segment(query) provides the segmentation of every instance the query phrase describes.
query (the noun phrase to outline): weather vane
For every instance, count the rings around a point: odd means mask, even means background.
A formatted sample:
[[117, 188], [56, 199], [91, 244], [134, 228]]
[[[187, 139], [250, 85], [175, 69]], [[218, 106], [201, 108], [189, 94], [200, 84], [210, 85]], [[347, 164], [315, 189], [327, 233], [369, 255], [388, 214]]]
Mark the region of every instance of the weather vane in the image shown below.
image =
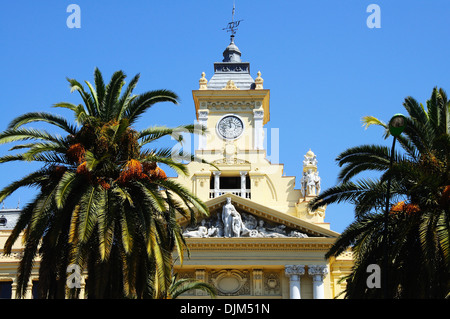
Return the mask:
[[241, 21], [244, 21], [242, 20], [234, 21], [235, 7], [235, 3], [233, 3], [232, 16], [232, 21], [228, 23], [227, 27], [222, 29], [228, 31], [226, 32], [231, 32], [231, 37], [233, 38], [236, 33], [238, 27]]

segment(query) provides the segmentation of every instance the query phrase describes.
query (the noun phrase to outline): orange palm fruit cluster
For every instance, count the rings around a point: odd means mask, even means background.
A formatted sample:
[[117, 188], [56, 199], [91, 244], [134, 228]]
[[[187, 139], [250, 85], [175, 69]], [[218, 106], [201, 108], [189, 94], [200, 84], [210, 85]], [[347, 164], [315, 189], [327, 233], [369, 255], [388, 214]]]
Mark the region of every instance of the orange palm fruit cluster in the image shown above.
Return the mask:
[[81, 143], [77, 143], [70, 146], [67, 151], [67, 155], [69, 159], [79, 164], [81, 164], [84, 160], [86, 151], [84, 147]]
[[140, 179], [145, 178], [142, 165], [138, 160], [132, 159], [126, 162], [124, 169], [120, 172], [120, 174], [118, 180], [119, 183], [125, 183], [132, 179]]
[[167, 177], [166, 173], [153, 162], [146, 162], [142, 163], [134, 159], [130, 159], [126, 164], [124, 168], [121, 172], [117, 181], [122, 184], [127, 182], [133, 179], [162, 179], [166, 181]]
[[98, 178], [97, 181], [100, 186], [104, 189], [107, 190], [111, 188], [111, 185], [102, 178]]
[[408, 204], [405, 203], [405, 201], [400, 201], [391, 207], [390, 212], [390, 214], [394, 214], [405, 213], [408, 215], [410, 215], [412, 214], [420, 211], [420, 209], [418, 205], [410, 203]]

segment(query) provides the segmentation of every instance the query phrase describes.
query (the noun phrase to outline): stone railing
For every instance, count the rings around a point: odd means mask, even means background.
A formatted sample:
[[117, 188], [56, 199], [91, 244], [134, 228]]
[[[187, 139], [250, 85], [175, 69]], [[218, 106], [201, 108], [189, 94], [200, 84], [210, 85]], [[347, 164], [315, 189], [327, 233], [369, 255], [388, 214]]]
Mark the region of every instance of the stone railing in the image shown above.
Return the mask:
[[246, 190], [238, 189], [219, 189], [217, 190], [211, 189], [209, 193], [209, 198], [214, 198], [222, 195], [228, 193], [245, 198], [250, 199], [251, 197], [251, 193], [250, 189], [244, 189]]

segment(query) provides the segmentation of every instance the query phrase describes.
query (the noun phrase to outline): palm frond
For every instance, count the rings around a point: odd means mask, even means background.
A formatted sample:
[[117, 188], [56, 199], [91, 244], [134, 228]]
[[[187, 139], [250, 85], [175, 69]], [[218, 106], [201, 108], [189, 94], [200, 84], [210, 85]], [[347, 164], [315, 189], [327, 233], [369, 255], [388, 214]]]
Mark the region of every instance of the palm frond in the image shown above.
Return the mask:
[[22, 115], [16, 118], [9, 123], [7, 129], [18, 129], [20, 126], [35, 122], [46, 122], [56, 126], [62, 129], [69, 134], [75, 135], [77, 133], [77, 129], [72, 125], [64, 118], [58, 115], [53, 114], [44, 112], [30, 112]]
[[105, 92], [106, 90], [102, 74], [98, 68], [95, 68], [94, 74], [95, 86], [95, 90], [97, 95], [97, 99], [99, 104], [99, 107], [100, 109], [104, 107], [104, 103]]
[[133, 237], [132, 226], [131, 226], [133, 223], [130, 217], [130, 212], [128, 212], [124, 210], [122, 210], [122, 215], [121, 213], [120, 221], [122, 237], [122, 242], [125, 254], [130, 254], [131, 251], [133, 247]]
[[31, 218], [34, 208], [34, 201], [33, 201], [29, 203], [22, 209], [18, 219], [11, 233], [5, 243], [4, 248], [4, 254], [8, 256], [11, 252], [12, 247], [21, 234], [30, 222]]
[[36, 142], [30, 147], [28, 151], [24, 152], [22, 155], [24, 160], [29, 161], [34, 161], [39, 158], [38, 155], [43, 154], [58, 154], [65, 153], [68, 147], [64, 144], [66, 143], [44, 142]]
[[97, 222], [97, 214], [100, 209], [102, 209], [101, 204], [102, 204], [100, 195], [101, 193], [100, 187], [90, 185], [85, 193], [81, 199], [80, 205], [79, 218], [78, 229], [79, 239], [81, 243], [86, 243], [90, 237], [92, 233]]
[[27, 140], [44, 140], [56, 143], [63, 143], [63, 139], [60, 136], [51, 134], [45, 130], [41, 130], [29, 128], [20, 128], [18, 129], [10, 129], [3, 131], [0, 135], [0, 144], [11, 143], [11, 142]]
[[71, 89], [71, 93], [75, 91], [77, 91], [80, 95], [88, 112], [88, 115], [93, 116], [97, 116], [98, 114], [96, 106], [92, 96], [85, 91], [83, 87], [77, 80], [73, 79], [67, 78], [67, 80], [70, 84]]
[[114, 114], [115, 119], [119, 121], [121, 120], [123, 116], [125, 111], [128, 107], [130, 103], [133, 99], [137, 97], [136, 95], [132, 95], [132, 93], [136, 86], [140, 78], [140, 74], [136, 74], [132, 79], [128, 85], [124, 93], [116, 105], [115, 109]]
[[[105, 190], [102, 195], [103, 196], [104, 208], [100, 210], [97, 214], [98, 218], [98, 226], [99, 248], [101, 261], [104, 261], [108, 259], [110, 255], [113, 243], [114, 235], [115, 220], [114, 205], [111, 203], [112, 199], [110, 199], [109, 193]], [[118, 214], [123, 213], [122, 209], [116, 209], [119, 210]]]
[[348, 182], [353, 177], [362, 172], [370, 170], [379, 171], [383, 171], [389, 168], [390, 158], [390, 149], [384, 146], [368, 145], [359, 146], [350, 148], [341, 153], [336, 159], [340, 167], [343, 167], [338, 176], [338, 180], [342, 182]]
[[124, 116], [129, 120], [130, 124], [133, 124], [138, 118], [145, 111], [156, 103], [163, 102], [171, 102], [178, 105], [178, 96], [174, 92], [167, 90], [154, 90], [141, 94], [131, 102], [125, 112]]
[[31, 173], [23, 178], [12, 183], [3, 188], [0, 192], [0, 202], [3, 201], [10, 195], [17, 190], [22, 187], [31, 187], [38, 186], [48, 181], [49, 177], [49, 169], [41, 169], [41, 170]]
[[104, 103], [101, 108], [100, 117], [105, 121], [109, 121], [114, 118], [116, 118], [115, 114], [113, 113], [119, 99], [122, 87], [123, 87], [126, 76], [122, 71], [116, 71], [112, 76], [110, 82], [106, 86], [105, 92]]
[[172, 278], [172, 282], [170, 287], [169, 294], [170, 298], [174, 299], [178, 298], [182, 294], [192, 290], [201, 290], [205, 292], [212, 297], [216, 297], [217, 293], [215, 287], [205, 282], [198, 281], [191, 279], [186, 278], [178, 279], [178, 274], [175, 274]]
[[362, 119], [362, 123], [364, 124], [365, 128], [366, 129], [373, 125], [377, 125], [383, 127], [384, 129], [384, 134], [383, 136], [385, 139], [390, 136], [389, 128], [387, 124], [375, 117], [371, 116], [364, 116]]
[[56, 206], [60, 209], [63, 208], [64, 204], [65, 204], [66, 200], [71, 193], [72, 189], [75, 187], [77, 179], [77, 174], [71, 171], [66, 171], [61, 178], [56, 188], [55, 199]]

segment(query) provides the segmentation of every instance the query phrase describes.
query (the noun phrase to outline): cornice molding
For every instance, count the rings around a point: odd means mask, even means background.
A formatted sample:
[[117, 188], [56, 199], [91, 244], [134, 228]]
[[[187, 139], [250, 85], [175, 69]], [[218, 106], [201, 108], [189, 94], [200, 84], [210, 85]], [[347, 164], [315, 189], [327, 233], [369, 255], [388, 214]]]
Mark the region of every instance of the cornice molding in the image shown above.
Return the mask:
[[185, 238], [190, 251], [209, 250], [244, 251], [324, 251], [328, 251], [336, 240], [332, 238], [310, 237], [312, 238], [246, 238], [241, 237], [237, 238]]
[[[260, 105], [264, 111], [264, 117], [263, 124], [266, 124], [270, 119], [270, 90], [266, 89], [260, 89], [256, 90], [193, 90], [192, 93], [196, 111], [197, 120], [198, 120], [199, 110], [201, 109], [200, 104], [201, 101], [213, 102], [223, 102], [227, 104], [232, 103], [248, 103], [248, 101], [253, 102], [251, 103], [257, 102], [261, 103]], [[254, 107], [259, 107], [256, 103]]]

